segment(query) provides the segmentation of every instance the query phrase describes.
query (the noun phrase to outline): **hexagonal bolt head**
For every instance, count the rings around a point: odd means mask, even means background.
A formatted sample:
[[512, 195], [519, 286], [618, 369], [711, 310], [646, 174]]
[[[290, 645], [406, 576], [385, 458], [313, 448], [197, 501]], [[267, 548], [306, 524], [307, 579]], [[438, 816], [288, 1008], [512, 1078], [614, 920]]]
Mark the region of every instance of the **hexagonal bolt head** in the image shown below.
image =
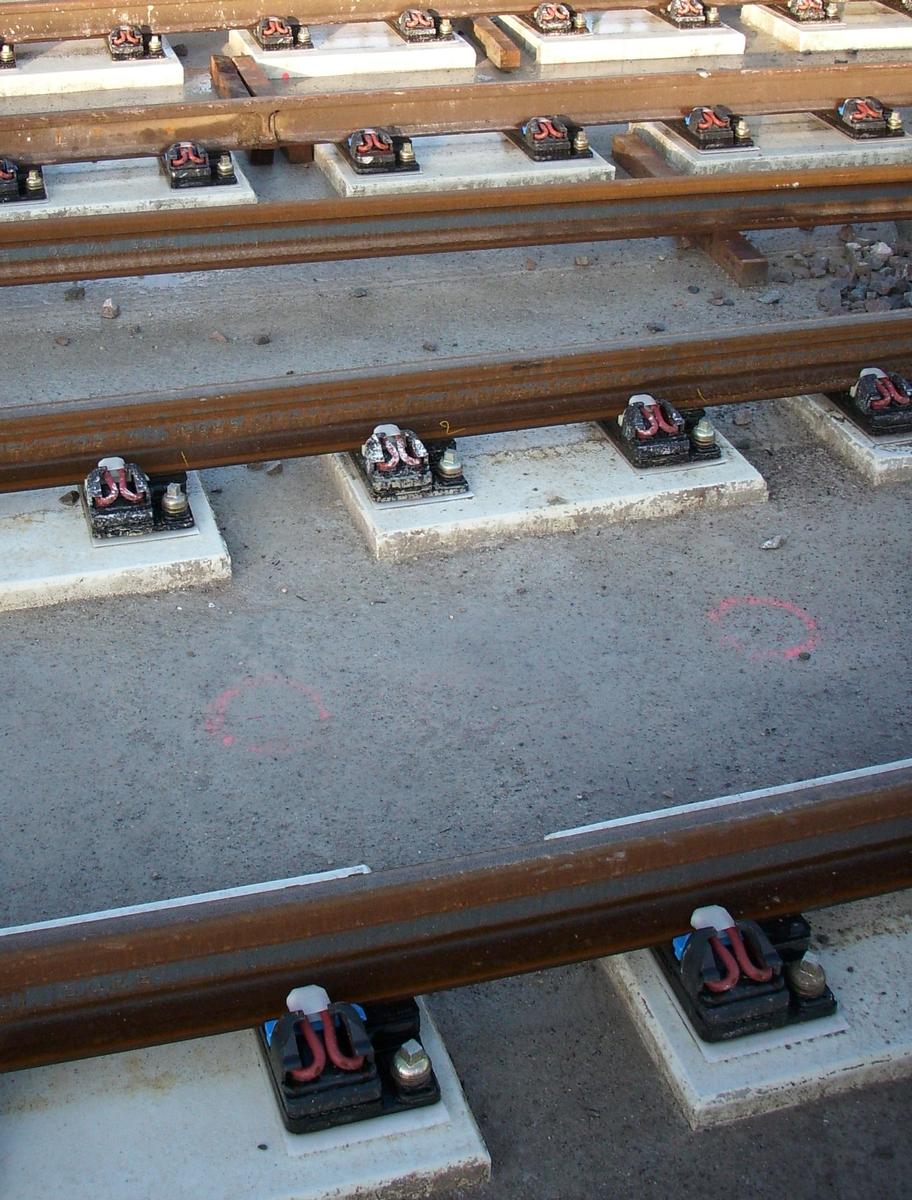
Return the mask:
[[392, 1072], [397, 1084], [406, 1089], [416, 1089], [422, 1087], [429, 1081], [431, 1074], [431, 1064], [428, 1054], [416, 1039], [410, 1039], [401, 1046], [394, 1056], [392, 1062]]
[[806, 999], [814, 999], [824, 994], [827, 986], [826, 973], [818, 958], [812, 953], [808, 952], [800, 961], [787, 964], [785, 971], [787, 980], [794, 992], [800, 997]]

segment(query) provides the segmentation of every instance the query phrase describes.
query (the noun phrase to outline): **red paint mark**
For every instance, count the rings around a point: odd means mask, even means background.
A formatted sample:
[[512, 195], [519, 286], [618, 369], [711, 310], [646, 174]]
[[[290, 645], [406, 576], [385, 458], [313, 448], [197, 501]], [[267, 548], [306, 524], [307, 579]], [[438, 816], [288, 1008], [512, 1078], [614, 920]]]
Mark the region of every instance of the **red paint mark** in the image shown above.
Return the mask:
[[237, 746], [253, 754], [290, 754], [305, 744], [308, 724], [312, 724], [314, 717], [320, 722], [328, 721], [330, 716], [317, 691], [305, 683], [275, 675], [246, 678], [221, 693], [206, 707], [204, 726], [207, 733], [217, 736], [224, 747]]
[[[754, 649], [737, 634], [722, 632], [721, 644], [745, 653], [750, 661], [759, 661], [771, 659], [793, 660], [803, 653], [809, 653], [818, 647], [819, 639], [818, 625], [815, 618], [793, 602], [771, 597], [742, 596], [726, 598], [707, 612], [707, 618], [723, 630], [726, 618], [733, 614], [752, 609], [763, 609], [780, 612], [784, 615], [799, 622], [804, 628], [806, 636], [802, 641], [790, 644]], [[791, 638], [795, 634], [786, 634]]]

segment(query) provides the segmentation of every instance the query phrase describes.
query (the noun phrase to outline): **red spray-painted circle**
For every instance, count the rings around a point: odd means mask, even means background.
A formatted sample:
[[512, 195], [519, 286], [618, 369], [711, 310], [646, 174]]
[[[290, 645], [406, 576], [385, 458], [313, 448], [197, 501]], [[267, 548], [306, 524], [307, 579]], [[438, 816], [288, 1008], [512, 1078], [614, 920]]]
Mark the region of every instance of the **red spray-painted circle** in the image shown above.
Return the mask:
[[[707, 612], [707, 618], [720, 629], [720, 640], [722, 645], [742, 652], [752, 661], [779, 659], [787, 661], [793, 660], [816, 649], [819, 643], [819, 633], [817, 619], [795, 603], [781, 598], [749, 596], [727, 597]], [[726, 629], [726, 624], [732, 624], [730, 619], [752, 609], [762, 609], [781, 614], [785, 618], [783, 644], [754, 647], [746, 636]], [[794, 639], [799, 629], [803, 630], [804, 635], [798, 642]]]
[[290, 754], [306, 743], [308, 730], [314, 721], [325, 722], [331, 718], [317, 691], [307, 684], [275, 674], [246, 678], [219, 694], [206, 708], [204, 726], [206, 732], [218, 738], [224, 747], [237, 747], [257, 755]]

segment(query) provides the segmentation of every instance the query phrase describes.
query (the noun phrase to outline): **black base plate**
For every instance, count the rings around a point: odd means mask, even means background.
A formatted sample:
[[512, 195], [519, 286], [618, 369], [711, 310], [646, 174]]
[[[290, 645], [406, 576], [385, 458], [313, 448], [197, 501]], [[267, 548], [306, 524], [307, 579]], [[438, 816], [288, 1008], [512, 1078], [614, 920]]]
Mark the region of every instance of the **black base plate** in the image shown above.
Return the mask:
[[824, 15], [819, 18], [801, 19], [790, 12], [785, 4], [772, 4], [762, 5], [776, 14], [785, 18], [800, 28], [825, 26], [839, 23], [839, 18], [832, 19]]
[[671, 129], [697, 150], [708, 153], [724, 153], [736, 150], [752, 148], [755, 144], [752, 138], [748, 138], [728, 144], [719, 145], [705, 144], [692, 132], [683, 119], [665, 121], [664, 124]]
[[906, 137], [905, 131], [901, 129], [894, 131], [887, 129], [882, 132], [865, 132], [863, 128], [853, 129], [845, 124], [836, 113], [829, 111], [817, 111], [812, 114], [817, 117], [849, 138], [854, 141], [880, 141]]
[[[782, 977], [778, 987], [741, 983], [728, 995], [730, 1000], [712, 997], [706, 1002], [692, 997], [683, 984], [679, 962], [670, 942], [653, 948], [653, 954], [678, 1001], [698, 1035], [705, 1041], [718, 1042], [833, 1015], [837, 1009], [836, 997], [828, 986], [821, 996], [814, 999], [803, 999], [792, 992]], [[790, 918], [776, 918], [758, 923], [785, 963], [799, 959], [806, 950], [810, 940], [810, 927], [802, 916]]]
[[14, 188], [12, 179], [8, 189], [0, 192], [0, 203], [11, 203], [47, 200], [47, 190], [42, 176], [42, 188], [34, 190], [29, 190], [26, 185], [28, 168], [20, 165], [17, 169], [17, 176]]
[[[395, 1004], [364, 1006], [366, 1017], [365, 1025], [375, 1051], [376, 1061], [370, 1078], [347, 1084], [346, 1074], [328, 1066], [322, 1077], [331, 1086], [323, 1089], [319, 1113], [308, 1111], [308, 1105], [296, 1096], [276, 1076], [264, 1027], [257, 1026], [257, 1038], [285, 1126], [291, 1132], [299, 1135], [432, 1105], [440, 1101], [441, 1093], [437, 1078], [432, 1069], [430, 1081], [423, 1087], [410, 1092], [400, 1091], [393, 1080], [390, 1069], [393, 1057], [401, 1044], [412, 1037], [420, 1037], [420, 1018], [414, 1000]], [[338, 1085], [340, 1098], [344, 1097], [345, 1105], [334, 1109], [327, 1104], [333, 1087]]]
[[616, 419], [610, 419], [599, 423], [614, 445], [619, 449], [630, 464], [637, 469], [651, 469], [677, 466], [700, 462], [718, 461], [722, 455], [721, 447], [717, 444], [707, 448], [696, 446], [690, 436], [692, 430], [705, 413], [701, 410], [689, 410], [684, 414], [685, 424], [684, 433], [676, 437], [665, 435], [661, 440], [651, 439], [647, 442], [630, 443], [622, 436], [621, 427]]
[[431, 481], [429, 486], [423, 487], [417, 486], [411, 490], [401, 490], [378, 494], [374, 489], [365, 469], [362, 456], [356, 451], [349, 454], [365, 485], [366, 490], [371, 500], [375, 503], [385, 505], [401, 503], [414, 503], [465, 494], [471, 490], [464, 474], [454, 478], [439, 475], [431, 463]]
[[652, 9], [651, 14], [661, 19], [674, 28], [686, 32], [698, 28], [704, 28], [708, 26], [705, 18], [697, 18], [684, 22], [679, 22], [673, 19], [664, 8], [658, 9]]
[[[174, 532], [195, 527], [195, 520], [189, 503], [185, 513], [178, 515], [166, 514], [162, 508], [162, 499], [170, 482], [180, 483], [186, 495], [187, 489], [187, 472], [177, 472], [167, 476], [150, 476], [151, 508], [151, 520], [141, 515], [144, 506], [131, 505], [119, 499], [110, 509], [90, 511], [83, 488], [79, 488], [83, 512], [93, 537], [110, 539], [140, 537], [153, 532]], [[125, 518], [122, 523], [118, 523], [118, 514]], [[102, 520], [96, 519], [101, 514]]]
[[881, 437], [912, 432], [912, 404], [906, 409], [894, 409], [875, 414], [863, 412], [856, 407], [847, 390], [843, 392], [827, 393], [827, 398], [843, 411], [857, 426], [872, 437]]

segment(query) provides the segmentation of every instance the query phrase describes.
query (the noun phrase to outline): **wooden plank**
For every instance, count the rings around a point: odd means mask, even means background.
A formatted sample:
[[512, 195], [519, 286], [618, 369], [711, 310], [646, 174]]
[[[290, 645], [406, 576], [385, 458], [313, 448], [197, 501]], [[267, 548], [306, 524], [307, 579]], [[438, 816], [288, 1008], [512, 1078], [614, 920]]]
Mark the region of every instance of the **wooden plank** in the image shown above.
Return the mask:
[[521, 52], [519, 47], [504, 30], [497, 26], [490, 17], [482, 16], [469, 21], [470, 33], [479, 42], [491, 63], [500, 71], [509, 72], [518, 69], [521, 63]]
[[[709, 255], [741, 287], [755, 286], [768, 281], [769, 262], [745, 235], [736, 231], [722, 231], [716, 234], [700, 235], [678, 240], [694, 245]], [[681, 174], [672, 167], [658, 150], [633, 133], [616, 136], [613, 144], [612, 157], [619, 166], [634, 178], [670, 178]]]
[[742, 233], [731, 231], [696, 238], [696, 244], [703, 250], [741, 287], [757, 286], [768, 282], [769, 262], [759, 249]]
[[233, 59], [236, 69], [246, 88], [249, 95], [254, 96], [272, 95], [276, 94], [276, 85], [267, 75], [261, 64], [249, 55], [237, 55]]
[[250, 94], [241, 78], [234, 60], [226, 55], [214, 54], [210, 56], [210, 74], [213, 88], [217, 96], [223, 99], [246, 99]]

